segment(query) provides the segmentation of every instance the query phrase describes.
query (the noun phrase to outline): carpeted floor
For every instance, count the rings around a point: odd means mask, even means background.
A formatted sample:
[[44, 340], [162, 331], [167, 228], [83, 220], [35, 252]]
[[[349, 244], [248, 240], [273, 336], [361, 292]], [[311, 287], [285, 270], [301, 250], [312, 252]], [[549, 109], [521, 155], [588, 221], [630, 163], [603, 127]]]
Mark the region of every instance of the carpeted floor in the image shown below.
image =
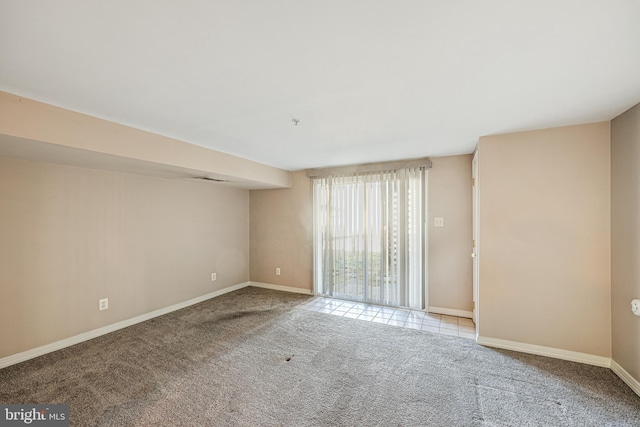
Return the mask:
[[470, 340], [293, 309], [305, 296], [247, 287], [238, 291], [0, 371], [0, 403], [69, 403], [73, 426], [272, 426], [594, 426], [640, 426], [640, 398], [608, 369], [483, 347]]

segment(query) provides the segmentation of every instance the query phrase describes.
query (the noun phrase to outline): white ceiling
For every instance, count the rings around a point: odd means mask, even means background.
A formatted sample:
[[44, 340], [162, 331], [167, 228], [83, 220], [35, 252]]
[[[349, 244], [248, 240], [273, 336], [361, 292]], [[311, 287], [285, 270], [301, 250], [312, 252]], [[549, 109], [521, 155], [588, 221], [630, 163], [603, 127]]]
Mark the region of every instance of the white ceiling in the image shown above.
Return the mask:
[[296, 169], [471, 152], [482, 135], [608, 120], [640, 101], [640, 0], [437, 0], [330, 0], [314, 1], [292, 0], [190, 0], [30, 1], [0, 0], [0, 90], [20, 95], [286, 169]]

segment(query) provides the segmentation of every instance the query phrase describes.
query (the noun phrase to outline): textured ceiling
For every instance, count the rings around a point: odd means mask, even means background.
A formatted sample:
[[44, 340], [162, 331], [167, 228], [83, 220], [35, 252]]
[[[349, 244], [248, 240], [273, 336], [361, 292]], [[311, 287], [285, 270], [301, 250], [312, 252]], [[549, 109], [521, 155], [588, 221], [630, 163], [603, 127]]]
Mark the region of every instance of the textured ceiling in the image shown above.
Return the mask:
[[640, 101], [640, 0], [439, 1], [379, 1], [365, 0], [179, 1], [140, 0], [82, 1], [28, 1], [0, 0], [0, 90], [34, 99], [286, 169], [296, 169], [471, 152], [481, 135], [608, 120]]

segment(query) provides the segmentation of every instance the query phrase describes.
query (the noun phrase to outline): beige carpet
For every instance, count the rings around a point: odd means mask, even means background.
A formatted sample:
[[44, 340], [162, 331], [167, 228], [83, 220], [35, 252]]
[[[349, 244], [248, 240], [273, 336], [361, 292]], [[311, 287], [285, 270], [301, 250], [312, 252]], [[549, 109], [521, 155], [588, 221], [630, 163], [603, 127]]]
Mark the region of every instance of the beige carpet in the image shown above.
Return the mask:
[[318, 425], [451, 426], [640, 426], [640, 399], [608, 369], [481, 347], [470, 340], [314, 313], [292, 308], [307, 297], [255, 288], [247, 288], [0, 371], [0, 403], [69, 403], [72, 426], [203, 426], [314, 426]]

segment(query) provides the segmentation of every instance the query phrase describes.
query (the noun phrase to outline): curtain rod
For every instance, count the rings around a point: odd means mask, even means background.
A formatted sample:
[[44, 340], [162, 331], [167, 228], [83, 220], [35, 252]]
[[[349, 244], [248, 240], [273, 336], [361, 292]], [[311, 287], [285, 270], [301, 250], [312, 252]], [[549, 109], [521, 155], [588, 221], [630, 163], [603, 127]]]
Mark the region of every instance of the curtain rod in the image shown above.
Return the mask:
[[317, 178], [335, 175], [344, 175], [384, 171], [408, 168], [425, 168], [427, 169], [432, 167], [432, 161], [428, 158], [419, 158], [417, 159], [411, 159], [395, 161], [371, 163], [333, 167], [307, 169], [307, 176], [310, 178]]

